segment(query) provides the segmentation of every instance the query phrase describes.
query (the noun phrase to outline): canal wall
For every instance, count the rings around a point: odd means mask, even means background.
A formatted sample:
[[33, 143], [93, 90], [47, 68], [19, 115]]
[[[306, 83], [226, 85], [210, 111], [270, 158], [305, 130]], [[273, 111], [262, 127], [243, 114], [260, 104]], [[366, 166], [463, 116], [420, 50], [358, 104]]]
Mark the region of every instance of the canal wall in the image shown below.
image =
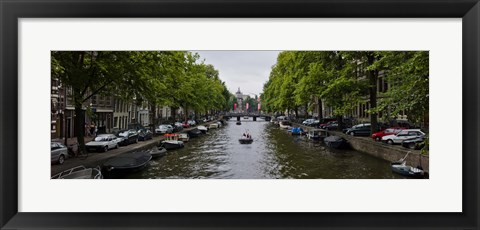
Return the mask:
[[[137, 142], [139, 143], [123, 146], [117, 149], [113, 149], [106, 152], [97, 152], [89, 153], [88, 157], [83, 159], [81, 158], [70, 158], [66, 160], [64, 164], [60, 165], [56, 164], [51, 166], [51, 176], [71, 168], [82, 165], [86, 167], [93, 167], [100, 166], [109, 159], [124, 153], [143, 151], [151, 149], [157, 146], [162, 141], [166, 138], [162, 135], [154, 135], [152, 140]], [[190, 128], [186, 128], [179, 132], [185, 132], [196, 128], [198, 127], [192, 127]], [[201, 124], [202, 125], [207, 126], [212, 123], [217, 122], [217, 120]]]
[[[341, 132], [335, 131], [326, 131], [330, 134], [342, 137], [348, 141], [351, 146], [354, 150], [359, 151], [390, 162], [397, 161], [402, 158], [406, 156], [408, 152], [410, 152], [407, 157], [406, 160], [407, 165], [414, 166], [412, 167], [421, 166], [425, 172], [429, 172], [429, 155], [422, 155], [420, 150], [413, 150], [405, 148], [400, 145], [390, 145], [380, 142], [375, 142], [372, 138], [368, 137], [360, 137], [347, 135]], [[312, 127], [297, 124], [294, 126], [299, 126], [306, 130], [312, 129]]]
[[413, 150], [409, 149], [399, 146], [392, 146], [381, 142], [377, 142], [370, 138], [366, 137], [355, 137], [338, 132], [329, 131], [329, 133], [342, 137], [348, 141], [353, 149], [391, 162], [396, 161], [403, 158], [409, 153], [406, 159], [407, 165], [410, 165], [414, 167], [419, 166], [423, 168], [425, 172], [429, 172], [429, 155], [422, 155], [420, 150]]

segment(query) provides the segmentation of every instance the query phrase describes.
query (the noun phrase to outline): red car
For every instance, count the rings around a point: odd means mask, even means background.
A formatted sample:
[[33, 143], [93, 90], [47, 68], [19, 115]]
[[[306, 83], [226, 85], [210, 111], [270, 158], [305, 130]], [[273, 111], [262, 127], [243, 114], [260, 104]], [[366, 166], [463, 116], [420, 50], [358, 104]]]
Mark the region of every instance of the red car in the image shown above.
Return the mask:
[[381, 141], [381, 140], [383, 136], [392, 135], [396, 134], [402, 130], [407, 129], [403, 127], [391, 127], [393, 128], [388, 128], [382, 131], [374, 133], [371, 137], [377, 141]]
[[183, 128], [189, 128], [190, 126], [187, 122], [183, 122], [185, 123], [182, 123]]

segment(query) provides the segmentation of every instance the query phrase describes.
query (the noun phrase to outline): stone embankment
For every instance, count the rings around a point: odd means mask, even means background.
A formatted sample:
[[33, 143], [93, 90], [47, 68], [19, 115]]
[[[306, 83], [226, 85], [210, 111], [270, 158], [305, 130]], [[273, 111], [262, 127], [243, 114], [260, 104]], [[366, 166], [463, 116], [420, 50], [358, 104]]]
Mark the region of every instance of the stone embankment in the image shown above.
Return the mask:
[[[113, 149], [106, 152], [93, 152], [89, 153], [87, 158], [79, 158], [79, 157], [67, 159], [62, 165], [51, 165], [51, 176], [55, 175], [68, 169], [82, 165], [86, 167], [95, 167], [100, 166], [109, 159], [113, 157], [123, 153], [143, 151], [151, 149], [159, 145], [160, 142], [166, 138], [162, 135], [160, 136], [154, 136], [153, 139], [146, 141], [142, 141], [135, 144], [131, 144], [126, 146], [122, 146], [117, 149]], [[195, 127], [183, 129], [181, 132], [185, 132], [197, 128]], [[202, 125], [207, 126], [212, 123], [218, 121], [213, 121], [205, 123], [201, 124]]]
[[[335, 135], [342, 137], [348, 141], [353, 149], [357, 151], [365, 153], [391, 162], [396, 161], [406, 156], [408, 152], [410, 152], [406, 159], [407, 165], [410, 165], [414, 167], [419, 166], [423, 168], [425, 172], [429, 172], [429, 155], [422, 155], [420, 150], [413, 150], [405, 148], [400, 145], [389, 145], [385, 143], [376, 141], [369, 137], [365, 137], [351, 136], [338, 131], [328, 131], [330, 134]], [[298, 126], [303, 128], [305, 130], [309, 130], [313, 128], [299, 124], [294, 124], [294, 126]]]

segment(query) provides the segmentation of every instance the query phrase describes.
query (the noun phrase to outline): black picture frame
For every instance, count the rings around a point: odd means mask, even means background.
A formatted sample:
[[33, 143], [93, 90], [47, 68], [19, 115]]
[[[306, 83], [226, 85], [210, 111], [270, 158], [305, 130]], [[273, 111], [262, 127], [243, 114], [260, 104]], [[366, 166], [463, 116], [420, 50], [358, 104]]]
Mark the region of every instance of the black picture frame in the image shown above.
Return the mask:
[[[148, 228], [171, 229], [265, 229], [302, 229], [306, 228], [321, 229], [479, 229], [479, 194], [478, 119], [479, 79], [480, 6], [477, 0], [419, 0], [413, 1], [391, 0], [259, 0], [255, 1], [223, 0], [146, 0], [102, 1], [80, 0], [69, 1], [49, 0], [0, 0], [1, 31], [0, 123], [0, 229], [119, 229], [144, 229]], [[463, 212], [459, 213], [28, 213], [18, 212], [18, 162], [17, 158], [18, 146], [18, 77], [18, 18], [75, 18], [77, 17], [107, 18], [188, 17], [260, 17], [286, 17], [381, 18], [462, 18], [463, 74], [462, 79], [451, 79], [463, 83], [462, 147], [457, 152], [448, 154], [463, 154]]]

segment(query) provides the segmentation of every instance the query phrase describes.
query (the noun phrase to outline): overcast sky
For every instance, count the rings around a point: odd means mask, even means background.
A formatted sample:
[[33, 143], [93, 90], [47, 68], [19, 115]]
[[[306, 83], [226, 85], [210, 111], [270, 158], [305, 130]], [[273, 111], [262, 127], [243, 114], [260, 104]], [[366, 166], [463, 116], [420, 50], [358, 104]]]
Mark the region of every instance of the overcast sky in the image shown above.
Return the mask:
[[[219, 72], [219, 76], [222, 81], [224, 81], [229, 91], [234, 94], [239, 89], [245, 94], [255, 94], [259, 95], [263, 90], [263, 84], [268, 80], [271, 68], [276, 62], [277, 55], [281, 51], [192, 51], [197, 52], [200, 56], [200, 59], [204, 59], [206, 64], [212, 64]], [[253, 97], [255, 96], [251, 95], [249, 96]]]

